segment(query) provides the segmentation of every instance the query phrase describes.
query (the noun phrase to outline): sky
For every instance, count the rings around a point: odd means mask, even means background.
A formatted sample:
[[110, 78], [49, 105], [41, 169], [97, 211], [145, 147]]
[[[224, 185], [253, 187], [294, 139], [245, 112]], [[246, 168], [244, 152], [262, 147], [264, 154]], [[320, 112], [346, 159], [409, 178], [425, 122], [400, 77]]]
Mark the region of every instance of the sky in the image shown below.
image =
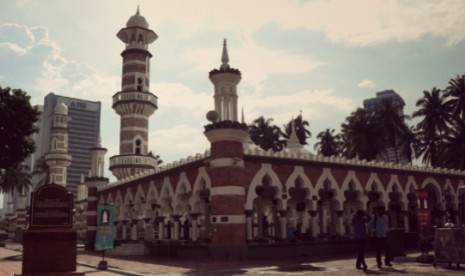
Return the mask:
[[[415, 109], [415, 104], [425, 91], [434, 87], [445, 88], [449, 80], [465, 73], [465, 0], [307, 0], [237, 0], [233, 1], [203, 0], [192, 1], [114, 0], [22, 0], [12, 1], [0, 0], [0, 86], [24, 89], [31, 96], [32, 104], [43, 104], [43, 97], [52, 91], [56, 94], [102, 102], [101, 127], [102, 145], [108, 149], [106, 167], [110, 156], [118, 155], [120, 118], [111, 108], [111, 97], [121, 89], [122, 52], [125, 46], [115, 35], [136, 12], [137, 6], [159, 38], [148, 48], [154, 56], [151, 60], [151, 92], [157, 96], [159, 108], [150, 118], [149, 131], [149, 150], [161, 156], [165, 164], [208, 150], [209, 144], [203, 133], [203, 126], [209, 123], [204, 115], [213, 108], [213, 86], [208, 78], [208, 72], [220, 66], [223, 39], [227, 39], [230, 65], [242, 72], [242, 79], [238, 86], [238, 106], [244, 110], [246, 122], [250, 123], [258, 117], [273, 118], [276, 125], [281, 126], [301, 113], [310, 123], [311, 138], [307, 149], [313, 152], [317, 134], [329, 127], [339, 133], [341, 124], [348, 115], [363, 105], [363, 99], [375, 97], [376, 92], [393, 88], [406, 102], [404, 113], [411, 114]], [[105, 175], [114, 180], [109, 170]]]

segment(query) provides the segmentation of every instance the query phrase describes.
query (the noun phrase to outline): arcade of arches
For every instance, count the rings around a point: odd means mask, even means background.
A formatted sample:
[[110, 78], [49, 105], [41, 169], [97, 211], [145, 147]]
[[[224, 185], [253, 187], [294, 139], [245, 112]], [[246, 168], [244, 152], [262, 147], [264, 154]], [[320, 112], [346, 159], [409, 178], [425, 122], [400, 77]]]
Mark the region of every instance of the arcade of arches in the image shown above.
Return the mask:
[[[417, 226], [415, 189], [426, 189], [429, 193], [428, 203], [432, 211], [433, 223], [439, 226], [449, 219], [456, 224], [464, 224], [463, 199], [459, 200], [458, 191], [459, 187], [464, 185], [463, 176], [455, 174], [434, 173], [400, 170], [385, 170], [355, 166], [344, 169], [316, 164], [282, 165], [250, 161], [245, 163], [244, 228], [248, 242], [278, 242], [288, 239], [288, 229], [295, 229], [296, 240], [331, 239], [351, 238], [350, 220], [356, 209], [364, 209], [371, 213], [374, 207], [381, 205], [387, 207], [391, 228], [402, 228], [407, 232], [417, 232]], [[211, 196], [212, 184], [208, 173], [210, 169], [201, 162], [197, 162], [167, 173], [161, 176], [157, 174], [117, 186], [99, 190], [98, 199], [100, 203], [111, 203], [115, 205], [115, 235], [118, 240], [154, 240], [196, 242], [209, 242], [214, 220], [211, 215]], [[84, 207], [78, 204], [78, 209]]]

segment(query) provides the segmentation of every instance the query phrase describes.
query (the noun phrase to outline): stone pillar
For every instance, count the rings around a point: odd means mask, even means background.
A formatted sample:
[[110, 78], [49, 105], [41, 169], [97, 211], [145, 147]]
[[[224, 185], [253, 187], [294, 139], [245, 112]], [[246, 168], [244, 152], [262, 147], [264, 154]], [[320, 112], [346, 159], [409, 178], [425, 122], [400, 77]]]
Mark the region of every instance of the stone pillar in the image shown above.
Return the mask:
[[164, 229], [165, 225], [164, 224], [164, 217], [162, 216], [158, 217], [157, 216], [158, 228], [158, 239], [160, 240], [164, 240], [165, 237], [164, 232], [165, 232]]
[[138, 240], [138, 220], [133, 220], [131, 225], [130, 232], [131, 233], [130, 236], [130, 240], [134, 241]]
[[191, 230], [192, 240], [195, 241], [198, 239], [198, 223], [197, 221], [199, 214], [191, 214], [191, 219], [192, 217], [191, 224]]
[[174, 225], [174, 229], [173, 240], [179, 240], [180, 228], [180, 215], [173, 215]]
[[280, 238], [285, 239], [287, 238], [287, 219], [286, 217], [287, 211], [278, 211], [280, 215], [279, 219], [280, 225], [280, 231], [281, 235]]
[[409, 212], [407, 211], [402, 211], [403, 218], [404, 228], [405, 233], [408, 233], [410, 231], [409, 226], [409, 215], [408, 217]]
[[252, 219], [253, 211], [249, 210], [246, 210], [246, 222], [247, 236], [247, 240], [249, 241], [253, 239], [253, 223]]
[[127, 229], [128, 225], [127, 227], [128, 221], [126, 220], [123, 221], [122, 232], [122, 239], [123, 241], [127, 240]]
[[321, 229], [321, 233], [323, 234], [327, 234], [328, 231], [327, 226], [327, 219], [326, 217], [327, 211], [326, 209], [322, 207], [321, 210], [320, 225]]
[[318, 212], [314, 210], [310, 210], [312, 211], [308, 211], [309, 215], [310, 215], [310, 219], [311, 235], [312, 238], [316, 238], [317, 237], [319, 233], [318, 228], [317, 216]]
[[343, 211], [341, 210], [337, 211], [336, 211], [338, 227], [338, 233], [341, 238], [344, 234], [344, 230], [343, 215]]

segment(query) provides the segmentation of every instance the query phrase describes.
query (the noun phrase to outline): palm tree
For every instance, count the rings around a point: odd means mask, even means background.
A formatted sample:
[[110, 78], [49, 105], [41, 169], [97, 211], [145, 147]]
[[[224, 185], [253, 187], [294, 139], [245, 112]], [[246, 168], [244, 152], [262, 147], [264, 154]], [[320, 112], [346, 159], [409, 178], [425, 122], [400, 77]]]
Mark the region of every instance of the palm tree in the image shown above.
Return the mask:
[[324, 131], [320, 132], [317, 136], [317, 139], [319, 139], [319, 143], [318, 141], [314, 146], [314, 149], [317, 150], [317, 153], [327, 157], [330, 156], [338, 156], [340, 153], [341, 148], [342, 144], [341, 135], [339, 134], [334, 134], [335, 130], [333, 129], [330, 130], [329, 128]]
[[449, 81], [449, 86], [445, 90], [444, 96], [450, 98], [446, 103], [447, 106], [453, 110], [452, 114], [462, 119], [465, 119], [465, 75], [460, 76], [458, 74], [456, 78]]
[[358, 157], [359, 159], [374, 160], [384, 151], [386, 143], [386, 139], [382, 134], [382, 130], [376, 122], [374, 112], [370, 112], [362, 108], [359, 108], [351, 114], [341, 126], [342, 132], [341, 130], [342, 139], [344, 142], [344, 146], [343, 155], [349, 158]]
[[307, 145], [308, 143], [306, 142], [307, 138], [310, 138], [312, 134], [311, 133], [308, 129], [310, 125], [308, 121], [304, 120], [303, 121], [302, 114], [299, 114], [295, 119], [291, 119], [285, 126], [284, 124], [285, 133], [283, 136], [288, 140], [290, 136], [292, 131], [292, 122], [294, 122], [294, 126], [297, 137], [298, 138], [301, 145]]
[[465, 122], [462, 120], [458, 120], [454, 126], [449, 129], [443, 139], [445, 140], [440, 144], [438, 158], [442, 166], [453, 169], [465, 170]]
[[1, 176], [0, 181], [0, 192], [4, 193], [8, 193], [16, 191], [20, 194], [24, 194], [30, 187], [32, 185], [30, 172], [28, 172], [29, 168], [21, 163], [16, 163], [11, 166], [7, 168]]
[[275, 125], [272, 125], [273, 120], [272, 118], [266, 119], [262, 116], [258, 117], [260, 118], [255, 119], [251, 125], [249, 125], [249, 132], [251, 140], [257, 145], [261, 147], [263, 150], [267, 150], [271, 149], [274, 151], [278, 151], [282, 150], [286, 142], [285, 140], [280, 139], [282, 132], [280, 128]]
[[443, 135], [448, 128], [448, 124], [453, 124], [445, 101], [446, 97], [441, 91], [434, 86], [430, 91], [423, 91], [423, 97], [416, 102], [416, 106], [420, 108], [414, 112], [412, 116], [414, 117], [422, 117], [422, 119], [416, 126], [417, 133], [416, 156], [417, 157], [423, 156], [422, 162], [425, 164], [429, 163], [432, 166], [438, 166], [438, 148], [442, 140]]
[[32, 172], [32, 176], [38, 176], [39, 178], [37, 185], [38, 186], [45, 184], [48, 184], [50, 179], [49, 168], [45, 161], [45, 155], [42, 155], [41, 157], [36, 160], [34, 164], [34, 168]]

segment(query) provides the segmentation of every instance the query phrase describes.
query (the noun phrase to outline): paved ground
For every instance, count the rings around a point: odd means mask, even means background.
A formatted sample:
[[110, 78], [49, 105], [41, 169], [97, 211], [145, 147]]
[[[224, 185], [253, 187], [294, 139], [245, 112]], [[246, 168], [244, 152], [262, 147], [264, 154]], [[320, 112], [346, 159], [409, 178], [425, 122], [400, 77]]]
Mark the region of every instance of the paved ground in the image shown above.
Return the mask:
[[[111, 257], [105, 258], [108, 262], [108, 271], [97, 271], [97, 265], [101, 259], [100, 255], [78, 250], [78, 262], [77, 271], [93, 276], [118, 275], [132, 275], [136, 276], [159, 275], [284, 275], [348, 275], [352, 276], [359, 275], [393, 275], [397, 274], [414, 275], [465, 275], [465, 264], [459, 268], [453, 267], [449, 268], [447, 264], [442, 264], [435, 268], [430, 264], [421, 264], [416, 262], [416, 257], [420, 254], [413, 252], [404, 257], [396, 257], [391, 268], [378, 269], [375, 260], [372, 256], [367, 257], [368, 270], [365, 272], [355, 269], [354, 260], [349, 256], [342, 256], [335, 260], [329, 260], [325, 258], [306, 258], [260, 261], [219, 262], [209, 261], [185, 261], [162, 259], [151, 257], [143, 257], [121, 258]], [[12, 276], [21, 273], [21, 245], [16, 243], [7, 243], [5, 248], [0, 248], [0, 275]]]

